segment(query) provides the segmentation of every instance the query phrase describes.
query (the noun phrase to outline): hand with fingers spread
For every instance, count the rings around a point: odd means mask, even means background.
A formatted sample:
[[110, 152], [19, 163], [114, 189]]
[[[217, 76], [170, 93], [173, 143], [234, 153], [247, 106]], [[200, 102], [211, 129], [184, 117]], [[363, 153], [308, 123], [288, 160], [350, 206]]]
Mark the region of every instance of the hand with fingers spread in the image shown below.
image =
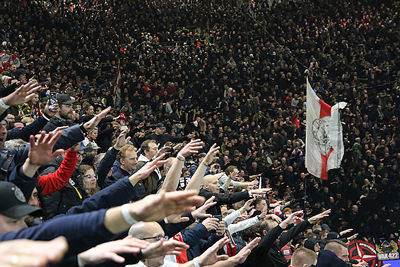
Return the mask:
[[57, 156], [62, 154], [64, 151], [63, 149], [59, 149], [53, 152], [53, 148], [57, 141], [63, 133], [59, 132], [54, 135], [52, 133], [46, 134], [45, 132], [41, 132], [38, 139], [35, 142], [35, 138], [32, 134], [30, 137], [30, 149], [28, 155], [28, 157], [22, 166], [22, 170], [25, 175], [29, 177], [33, 177], [41, 165], [44, 165], [54, 160]]
[[284, 229], [289, 225], [293, 224], [296, 220], [303, 216], [303, 211], [301, 210], [302, 211], [297, 211], [290, 214], [286, 219], [282, 221], [279, 225], [282, 229]]
[[214, 264], [219, 261], [226, 260], [229, 258], [227, 255], [218, 255], [217, 252], [225, 245], [229, 243], [229, 240], [226, 236], [218, 241], [217, 242], [198, 257], [197, 256], [198, 264], [201, 266], [205, 266]]
[[112, 107], [109, 107], [107, 108], [99, 113], [100, 114], [95, 115], [92, 119], [87, 122], [83, 124], [83, 126], [88, 132], [94, 129], [105, 116], [110, 112], [111, 108]]
[[201, 205], [205, 201], [204, 197], [198, 196], [196, 191], [190, 190], [191, 191], [162, 192], [158, 194], [154, 195], [150, 195], [140, 200], [130, 204], [130, 212], [137, 221], [161, 221], [166, 217], [173, 214], [181, 214], [194, 211], [195, 207]]
[[210, 207], [215, 205], [218, 202], [214, 202], [215, 196], [213, 196], [206, 201], [205, 201], [203, 205], [198, 208], [194, 211], [192, 213], [193, 218], [197, 219], [198, 218], [209, 218], [213, 216], [211, 214], [207, 214], [206, 212]]
[[253, 249], [257, 246], [261, 239], [260, 237], [257, 237], [250, 242], [234, 256], [229, 259], [232, 265], [230, 266], [236, 266], [234, 265], [242, 264], [247, 258], [250, 254], [252, 250]]
[[252, 198], [246, 201], [246, 202], [241, 209], [243, 209], [243, 211], [249, 211], [251, 209], [251, 205], [256, 199], [257, 198]]
[[127, 133], [128, 133], [128, 129], [127, 129], [123, 131], [122, 131], [117, 138], [116, 142], [114, 146], [114, 149], [118, 150], [118, 151], [125, 145], [130, 141], [131, 137], [126, 137]]
[[172, 240], [167, 241], [164, 239], [162, 239], [154, 243], [151, 243], [148, 247], [142, 250], [142, 252], [145, 258], [149, 259], [167, 255], [179, 255], [182, 251], [186, 250], [190, 247], [189, 246], [183, 242]]
[[307, 220], [311, 223], [309, 224], [314, 224], [318, 222], [320, 220], [324, 218], [329, 216], [331, 212], [331, 209], [329, 209], [312, 217]]
[[12, 93], [2, 98], [2, 99], [4, 103], [5, 104], [9, 106], [17, 106], [29, 101], [35, 97], [35, 93], [42, 88], [38, 84], [38, 83], [30, 81], [26, 84], [21, 86], [16, 90]]
[[139, 254], [140, 250], [149, 247], [149, 242], [142, 240], [129, 236], [121, 240], [112, 241], [98, 245], [90, 249], [79, 254], [78, 258], [83, 265], [90, 265], [99, 264], [109, 260], [119, 263], [124, 263], [125, 259], [117, 254], [126, 254], [127, 253], [132, 254]]
[[203, 164], [206, 164], [204, 165], [209, 166], [213, 161], [215, 157], [218, 152], [220, 147], [218, 146], [214, 143], [209, 150], [206, 155], [204, 159], [203, 160]]
[[181, 149], [178, 154], [179, 154], [185, 158], [191, 156], [189, 155], [197, 154], [199, 150], [203, 148], [204, 144], [200, 139], [194, 139], [196, 140], [192, 140]]

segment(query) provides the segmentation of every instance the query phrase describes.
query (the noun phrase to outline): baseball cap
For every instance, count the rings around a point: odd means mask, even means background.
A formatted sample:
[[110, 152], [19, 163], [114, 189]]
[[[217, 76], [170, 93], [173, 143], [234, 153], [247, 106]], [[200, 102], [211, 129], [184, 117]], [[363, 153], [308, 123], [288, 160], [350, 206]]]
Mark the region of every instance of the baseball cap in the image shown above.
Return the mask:
[[157, 123], [156, 127], [159, 128], [166, 128], [164, 124], [162, 123]]
[[38, 207], [32, 206], [27, 204], [25, 197], [21, 190], [14, 184], [9, 182], [0, 181], [0, 214], [8, 217], [15, 218], [20, 218], [27, 215], [41, 215], [42, 210]]
[[63, 104], [68, 105], [72, 104], [76, 101], [72, 99], [71, 98], [69, 95], [65, 94], [58, 94], [57, 96], [57, 100], [59, 104]]

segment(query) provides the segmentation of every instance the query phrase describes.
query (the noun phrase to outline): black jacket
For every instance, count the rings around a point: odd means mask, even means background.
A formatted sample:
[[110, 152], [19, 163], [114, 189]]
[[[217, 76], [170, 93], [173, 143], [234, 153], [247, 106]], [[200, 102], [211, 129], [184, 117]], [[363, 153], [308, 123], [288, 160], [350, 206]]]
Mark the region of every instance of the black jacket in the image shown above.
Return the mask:
[[301, 232], [305, 231], [310, 225], [309, 221], [305, 220], [283, 233], [284, 229], [282, 229], [279, 225], [269, 231], [266, 236], [264, 236], [258, 245], [251, 253], [245, 262], [240, 267], [262, 266], [269, 267], [288, 267], [289, 264], [279, 250], [284, 246]]
[[233, 193], [229, 194], [221, 193], [213, 193], [209, 191], [204, 189], [200, 189], [199, 195], [204, 197], [207, 199], [212, 198], [210, 197], [215, 196], [215, 200], [213, 201], [217, 202], [217, 204], [207, 210], [207, 213], [214, 215], [221, 215], [221, 211], [220, 206], [226, 204], [232, 204], [238, 202], [242, 200], [247, 200], [251, 197], [249, 197], [249, 192], [247, 191]]

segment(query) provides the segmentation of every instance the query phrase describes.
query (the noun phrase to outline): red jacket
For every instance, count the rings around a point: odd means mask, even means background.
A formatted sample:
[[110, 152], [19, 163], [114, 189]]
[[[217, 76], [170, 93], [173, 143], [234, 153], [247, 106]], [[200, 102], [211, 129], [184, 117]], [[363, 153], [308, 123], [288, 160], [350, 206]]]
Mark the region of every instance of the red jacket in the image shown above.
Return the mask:
[[39, 177], [38, 184], [41, 188], [43, 197], [59, 190], [65, 186], [68, 182], [71, 177], [76, 165], [77, 161], [77, 155], [78, 151], [74, 151], [68, 150], [59, 168], [53, 173], [46, 174]]

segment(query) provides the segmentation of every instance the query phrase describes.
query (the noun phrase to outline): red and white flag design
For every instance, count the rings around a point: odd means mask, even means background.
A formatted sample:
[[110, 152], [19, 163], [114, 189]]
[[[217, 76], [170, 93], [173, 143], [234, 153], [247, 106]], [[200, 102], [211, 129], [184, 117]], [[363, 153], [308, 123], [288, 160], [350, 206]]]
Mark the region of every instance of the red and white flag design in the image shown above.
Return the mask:
[[324, 180], [328, 180], [328, 170], [338, 168], [340, 168], [340, 164], [343, 157], [344, 151], [342, 128], [340, 120], [340, 116], [339, 109], [343, 109], [348, 103], [342, 102], [336, 104], [332, 107], [320, 99], [313, 90], [307, 79], [307, 103], [306, 126], [306, 152], [305, 165], [309, 173]]
[[121, 77], [120, 66], [118, 65], [117, 75], [116, 76], [116, 80], [113, 87], [113, 98], [114, 106], [116, 107], [120, 107], [121, 103], [121, 90], [120, 85]]

